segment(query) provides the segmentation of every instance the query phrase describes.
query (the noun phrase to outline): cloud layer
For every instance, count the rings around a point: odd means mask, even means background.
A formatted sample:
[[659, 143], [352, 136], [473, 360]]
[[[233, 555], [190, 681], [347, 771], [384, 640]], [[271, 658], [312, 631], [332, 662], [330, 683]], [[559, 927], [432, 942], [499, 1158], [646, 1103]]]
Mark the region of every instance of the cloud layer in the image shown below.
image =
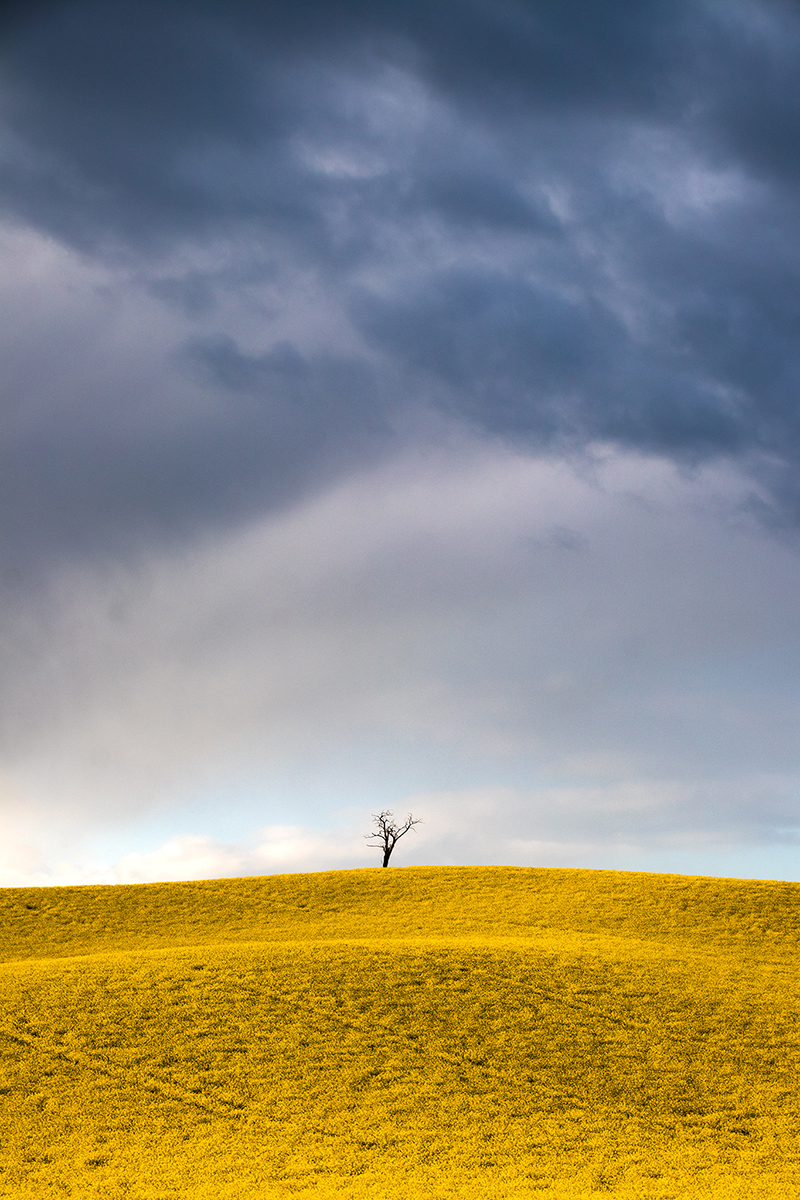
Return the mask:
[[[259, 861], [257, 828], [338, 829], [347, 786], [366, 799], [375, 762], [390, 761], [380, 801], [486, 794], [523, 837], [502, 836], [493, 854], [547, 855], [546, 845], [655, 845], [791, 839], [796, 824], [798, 424], [800, 15], [779, 0], [728, 3], [438, 0], [424, 3], [68, 0], [6, 7], [0, 59], [0, 406], [0, 578], [4, 615], [1, 743], [14, 845], [36, 845], [36, 822], [84, 834], [152, 819], [150, 849], [116, 848], [118, 862], [200, 862], [204, 853], [234, 870]], [[229, 828], [199, 816], [205, 796], [227, 786], [237, 793]], [[554, 823], [558, 797], [583, 796], [570, 817]]]
[[[408, 789], [424, 790], [427, 851], [474, 860], [488, 853], [486, 796], [495, 805], [496, 853], [541, 860], [600, 847], [653, 847], [793, 840], [796, 817], [799, 560], [791, 547], [764, 534], [741, 506], [742, 482], [734, 473], [706, 470], [682, 477], [668, 461], [620, 454], [603, 447], [570, 463], [455, 437], [363, 473], [282, 514], [129, 564], [61, 572], [55, 587], [6, 610], [10, 640], [4, 663], [7, 771], [35, 813], [48, 813], [63, 842], [69, 827], [104, 830], [157, 816], [195, 795], [195, 822], [216, 834], [215, 862], [253, 866], [261, 851], [223, 849], [261, 807], [291, 825], [294, 812], [337, 828], [348, 805], [363, 826], [372, 808], [413, 803]], [[328, 854], [357, 866], [359, 838], [350, 818]], [[448, 805], [419, 783], [420, 761], [434, 780], [459, 779]], [[295, 859], [311, 861], [327, 841], [308, 826]], [[122, 861], [171, 868], [167, 858], [127, 854]], [[476, 816], [468, 779], [486, 780]], [[295, 806], [286, 800], [286, 778], [295, 779]]]
[[[4, 41], [4, 136], [0, 184], [7, 217], [82, 255], [80, 311], [50, 311], [43, 329], [36, 295], [17, 315], [29, 338], [6, 334], [13, 387], [4, 466], [7, 553], [15, 564], [53, 554], [53, 541], [71, 550], [178, 532], [280, 503], [391, 440], [409, 405], [432, 407], [519, 443], [554, 446], [602, 439], [687, 461], [734, 455], [768, 486], [773, 519], [795, 519], [798, 280], [796, 176], [798, 16], [782, 4], [703, 5], [549, 3], [490, 5], [460, 2], [430, 5], [65, 3], [13, 23]], [[5, 287], [9, 303], [20, 304], [12, 279]]]

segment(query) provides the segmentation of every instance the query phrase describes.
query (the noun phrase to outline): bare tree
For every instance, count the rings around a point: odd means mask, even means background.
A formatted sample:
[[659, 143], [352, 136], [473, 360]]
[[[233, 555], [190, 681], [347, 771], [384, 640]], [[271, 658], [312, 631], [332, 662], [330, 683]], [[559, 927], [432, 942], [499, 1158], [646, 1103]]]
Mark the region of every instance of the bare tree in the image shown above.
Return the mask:
[[383, 856], [382, 867], [388, 867], [390, 857], [397, 841], [415, 825], [421, 823], [421, 819], [414, 819], [410, 813], [404, 824], [399, 825], [395, 822], [393, 814], [390, 810], [384, 810], [377, 814], [373, 814], [375, 828], [373, 832], [365, 837], [377, 839], [371, 845], [382, 850]]

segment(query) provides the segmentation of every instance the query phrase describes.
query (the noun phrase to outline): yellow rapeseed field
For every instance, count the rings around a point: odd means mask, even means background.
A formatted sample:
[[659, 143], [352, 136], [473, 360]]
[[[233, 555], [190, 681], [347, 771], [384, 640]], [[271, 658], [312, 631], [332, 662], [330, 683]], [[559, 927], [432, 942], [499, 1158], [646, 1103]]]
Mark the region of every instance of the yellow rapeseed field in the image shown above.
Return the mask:
[[71, 1196], [134, 1200], [253, 1198], [594, 1197], [800, 1197], [800, 885], [630, 873], [487, 867], [376, 869], [157, 885], [0, 890], [0, 1196], [31, 1199]]

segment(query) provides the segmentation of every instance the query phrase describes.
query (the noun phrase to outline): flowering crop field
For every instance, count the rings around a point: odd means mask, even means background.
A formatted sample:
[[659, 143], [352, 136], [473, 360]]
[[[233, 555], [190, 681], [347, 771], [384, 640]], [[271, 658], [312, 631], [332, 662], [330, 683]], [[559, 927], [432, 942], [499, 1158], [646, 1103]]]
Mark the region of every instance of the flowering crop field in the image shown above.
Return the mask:
[[204, 1198], [343, 1197], [348, 1200], [418, 1197], [800, 1197], [800, 885], [617, 872], [433, 867], [362, 870], [155, 885], [0, 890], [0, 1197]]

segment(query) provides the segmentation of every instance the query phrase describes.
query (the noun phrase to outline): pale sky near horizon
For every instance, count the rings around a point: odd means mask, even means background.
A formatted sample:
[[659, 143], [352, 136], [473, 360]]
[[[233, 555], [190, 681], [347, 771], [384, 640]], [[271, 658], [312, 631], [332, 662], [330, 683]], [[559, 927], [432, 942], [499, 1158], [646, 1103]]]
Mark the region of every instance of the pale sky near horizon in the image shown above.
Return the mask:
[[394, 862], [606, 867], [800, 880], [800, 11], [781, 0], [419, 0], [190, 0], [28, 0], [0, 16], [0, 392], [3, 408], [0, 484], [0, 886], [158, 880], [380, 865], [363, 836], [380, 808], [424, 820], [398, 846]]

